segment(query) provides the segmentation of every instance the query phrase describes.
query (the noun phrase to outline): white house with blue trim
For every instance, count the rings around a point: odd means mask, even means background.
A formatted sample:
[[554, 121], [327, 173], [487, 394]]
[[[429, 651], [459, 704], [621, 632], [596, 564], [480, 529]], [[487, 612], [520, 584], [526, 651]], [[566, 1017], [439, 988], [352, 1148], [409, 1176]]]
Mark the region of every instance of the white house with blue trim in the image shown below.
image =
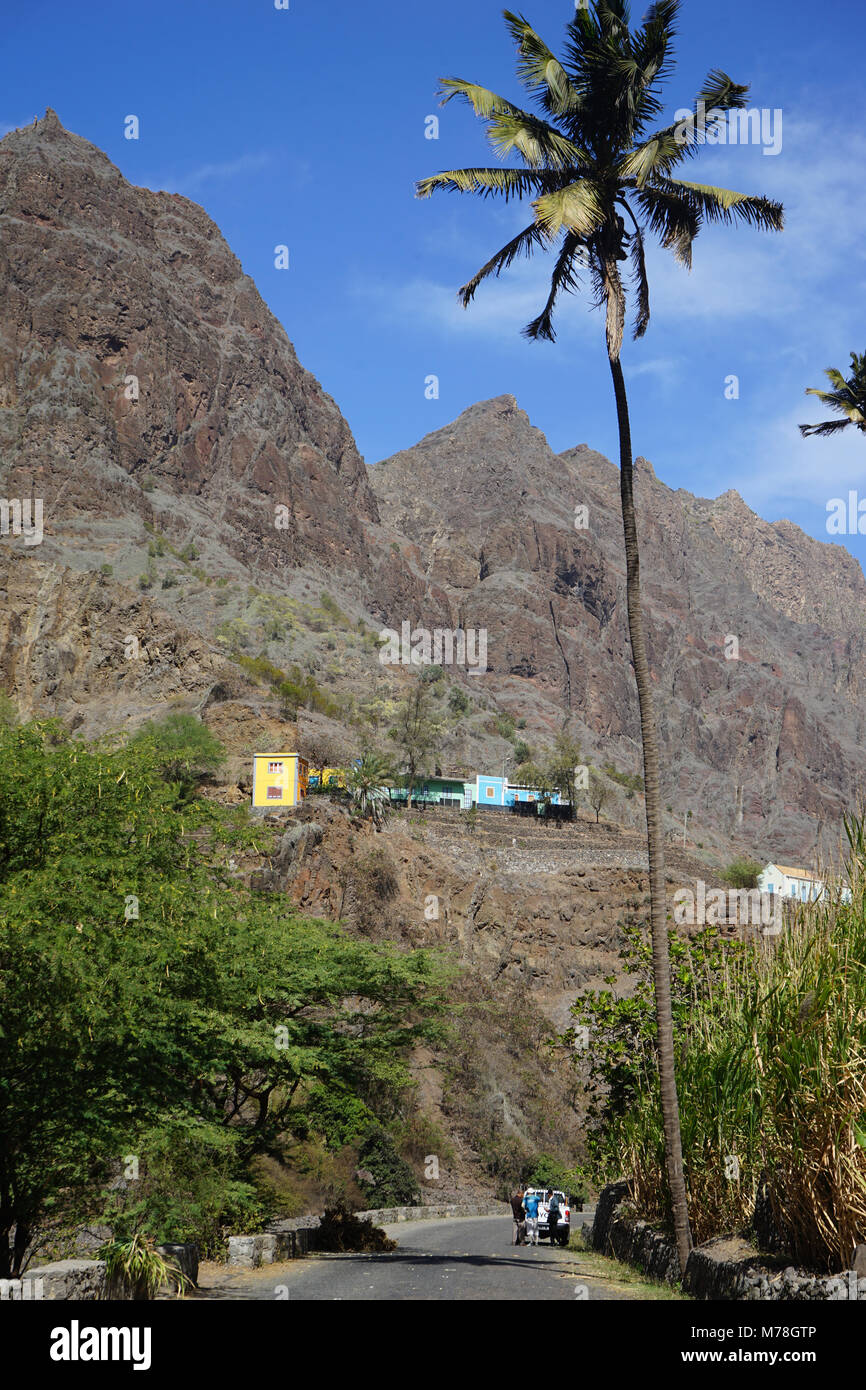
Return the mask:
[[823, 882], [814, 871], [796, 867], [785, 866], [769, 863], [756, 880], [761, 892], [780, 895], [784, 898], [804, 902], [814, 901], [823, 895], [825, 887]]
[[[825, 896], [828, 891], [828, 885], [813, 871], [797, 867], [783, 866], [771, 863], [758, 875], [757, 884], [761, 892], [779, 896], [786, 900], [804, 903], [815, 901]], [[852, 899], [851, 889], [847, 886], [840, 886], [835, 879], [829, 891], [843, 903], [850, 903]]]

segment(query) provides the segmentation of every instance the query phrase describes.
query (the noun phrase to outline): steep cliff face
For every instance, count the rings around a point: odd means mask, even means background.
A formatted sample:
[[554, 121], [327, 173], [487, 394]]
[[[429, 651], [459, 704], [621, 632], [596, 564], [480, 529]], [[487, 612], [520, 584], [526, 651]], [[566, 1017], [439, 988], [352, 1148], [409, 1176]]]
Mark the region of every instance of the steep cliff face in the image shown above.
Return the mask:
[[[843, 549], [812, 540], [786, 521], [770, 525], [753, 514], [735, 492], [710, 502], [663, 486], [646, 460], [636, 460], [643, 589], [669, 804], [693, 810], [704, 822], [763, 846], [813, 851], [822, 825], [837, 825], [842, 808], [855, 799], [866, 770], [864, 715], [858, 698], [865, 672], [866, 584], [858, 563]], [[447, 590], [455, 619], [487, 628], [491, 681], [517, 709], [551, 703], [571, 712], [592, 751], [637, 771], [639, 727], [625, 615], [625, 575], [617, 469], [584, 445], [557, 456], [510, 396], [473, 406], [452, 424], [371, 469], [382, 517], [409, 536], [427, 557], [429, 579]], [[522, 694], [516, 693], [510, 677], [520, 677]]]
[[362, 581], [363, 596], [382, 607], [377, 577], [378, 547], [370, 557], [366, 528], [378, 522], [376, 503], [349, 427], [331, 398], [300, 364], [289, 340], [203, 209], [181, 196], [132, 187], [99, 149], [66, 131], [51, 110], [35, 126], [11, 133], [0, 144], [0, 295], [5, 306], [0, 331], [0, 447], [6, 496], [43, 498], [47, 554], [77, 568], [91, 568], [140, 542], [145, 522], [182, 543], [192, 540], [203, 558], [226, 573], [240, 565], [283, 580], [303, 572], [354, 575]]
[[[317, 381], [301, 366], [289, 340], [203, 209], [182, 197], [131, 186], [100, 150], [65, 129], [52, 110], [33, 126], [6, 135], [0, 149], [0, 495], [41, 508], [42, 543], [11, 534], [0, 539], [0, 579], [9, 608], [1, 619], [5, 683], [24, 712], [70, 716], [86, 735], [125, 725], [186, 694], [199, 704], [223, 666], [230, 641], [220, 637], [220, 623], [250, 616], [224, 602], [231, 592], [317, 598], [323, 589], [345, 593], [350, 614], [384, 620], [390, 605], [417, 605], [428, 591], [413, 558], [392, 547], [378, 522], [377, 505], [349, 426]], [[130, 663], [123, 650], [128, 636], [141, 648], [182, 651], [170, 674], [148, 660]], [[159, 609], [159, 643], [153, 643], [153, 609]]]

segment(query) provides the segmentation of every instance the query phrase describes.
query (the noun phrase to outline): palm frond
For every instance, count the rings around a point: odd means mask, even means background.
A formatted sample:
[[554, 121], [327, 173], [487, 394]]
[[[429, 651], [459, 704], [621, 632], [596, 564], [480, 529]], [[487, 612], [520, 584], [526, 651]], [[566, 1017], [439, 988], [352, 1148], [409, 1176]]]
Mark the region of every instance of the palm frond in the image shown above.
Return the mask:
[[642, 233], [639, 225], [635, 220], [630, 249], [632, 261], [632, 275], [637, 301], [637, 310], [633, 335], [636, 340], [644, 336], [650, 321], [650, 306], [649, 287], [645, 257], [645, 251]]
[[667, 250], [671, 248], [679, 262], [691, 269], [692, 259], [691, 248], [700, 226], [699, 217], [691, 204], [678, 194], [651, 185], [635, 192], [634, 197], [639, 204], [649, 226]]
[[[850, 393], [851, 389], [848, 382], [840, 370], [832, 367], [825, 368], [825, 374], [832, 385], [836, 387], [837, 391]], [[822, 394], [816, 391], [812, 388], [807, 388], [807, 393]], [[852, 361], [855, 360], [852, 354]]]
[[498, 155], [504, 159], [516, 151], [531, 168], [563, 169], [583, 165], [587, 160], [582, 150], [554, 127], [537, 117], [523, 113], [503, 113], [488, 118], [487, 138]]
[[533, 203], [537, 220], [550, 237], [556, 236], [564, 226], [585, 239], [600, 226], [605, 218], [599, 189], [591, 179], [584, 179], [543, 195]]
[[455, 98], [461, 98], [471, 105], [476, 115], [484, 119], [497, 115], [509, 113], [524, 116], [529, 119], [528, 114], [522, 111], [511, 102], [488, 89], [476, 84], [455, 78], [443, 78], [439, 84], [439, 90], [442, 95], [442, 106]]
[[723, 188], [689, 181], [664, 179], [653, 185], [689, 201], [702, 218], [708, 222], [730, 224], [738, 220], [765, 230], [783, 230], [784, 212], [782, 204], [758, 195], [748, 195]]
[[828, 421], [815, 425], [799, 425], [800, 434], [804, 437], [814, 436], [825, 437], [830, 436], [849, 428], [852, 423], [849, 419], [834, 421]]
[[468, 307], [482, 281], [492, 275], [497, 278], [506, 269], [521, 255], [529, 256], [534, 249], [545, 247], [549, 240], [545, 230], [534, 221], [503, 247], [457, 292], [464, 308]]
[[820, 390], [816, 388], [806, 388], [806, 394], [813, 394], [824, 403], [834, 408], [844, 409], [851, 404], [852, 399], [850, 391], [840, 373], [834, 369], [828, 369], [825, 374], [840, 388], [832, 392]]
[[704, 85], [697, 95], [695, 106], [696, 112], [699, 101], [707, 110], [716, 109], [725, 112], [747, 106], [750, 86], [735, 83], [723, 70], [713, 69], [707, 76]]
[[[483, 198], [501, 196], [505, 201], [553, 190], [561, 179], [552, 177], [547, 171], [501, 167], [486, 168], [480, 167], [441, 172], [418, 181], [416, 188], [418, 198], [429, 198], [436, 190], [476, 194]], [[578, 177], [578, 170], [571, 171], [573, 177]]]
[[561, 63], [524, 17], [507, 10], [503, 13], [506, 24], [518, 46], [519, 54], [517, 69], [519, 78], [525, 87], [538, 99], [550, 114], [557, 115], [576, 110], [580, 103], [580, 98]]
[[582, 238], [570, 231], [565, 237], [552, 273], [550, 295], [541, 313], [527, 325], [523, 332], [524, 336], [532, 340], [544, 340], [555, 342], [556, 336], [553, 326], [553, 314], [557, 298], [561, 292], [574, 292], [581, 287], [575, 264], [581, 249], [585, 244]]
[[866, 355], [851, 353], [851, 377], [847, 380], [840, 370], [832, 367], [825, 368], [825, 374], [834, 390], [828, 391], [812, 388], [806, 388], [806, 394], [814, 395], [825, 405], [844, 416], [841, 420], [824, 422], [817, 425], [799, 425], [800, 432], [805, 437], [810, 435], [827, 436], [835, 434], [853, 425], [861, 432], [866, 433]]
[[455, 98], [464, 99], [488, 125], [487, 136], [494, 149], [503, 157], [516, 149], [531, 167], [561, 168], [585, 164], [587, 158], [584, 152], [553, 125], [519, 107], [488, 89], [461, 79], [445, 78], [438, 85], [443, 95], [442, 105]]
[[849, 423], [864, 425], [864, 411], [858, 403], [849, 387], [846, 384], [843, 390], [832, 392], [825, 392], [812, 388], [806, 388], [806, 394], [814, 394], [826, 405], [846, 415]]
[[661, 0], [647, 12], [640, 29], [625, 38], [621, 51], [614, 64], [614, 70], [622, 77], [624, 86], [618, 103], [627, 105], [631, 118], [631, 139], [641, 132], [648, 121], [659, 114], [663, 108], [663, 103], [657, 91], [658, 86], [672, 72], [672, 43], [675, 33], [674, 21], [679, 7], [679, 0]]
[[682, 160], [686, 151], [677, 134], [679, 127], [670, 127], [633, 146], [622, 159], [617, 170], [621, 183], [633, 182], [639, 188], [643, 187], [653, 176], [666, 173]]
[[750, 87], [734, 83], [728, 75], [719, 70], [713, 70], [708, 76], [693, 105], [691, 112], [674, 123], [657, 131], [629, 152], [622, 165], [623, 177], [636, 179], [640, 188], [652, 173], [665, 174], [686, 158], [693, 157], [704, 142], [707, 113], [713, 111], [724, 112], [745, 107]]

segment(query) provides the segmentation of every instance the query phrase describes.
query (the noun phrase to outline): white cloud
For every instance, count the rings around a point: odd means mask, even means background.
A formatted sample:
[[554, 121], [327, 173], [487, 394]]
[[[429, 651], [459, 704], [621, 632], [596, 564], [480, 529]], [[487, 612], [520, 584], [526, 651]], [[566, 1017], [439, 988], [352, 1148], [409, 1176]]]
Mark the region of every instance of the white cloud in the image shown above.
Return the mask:
[[255, 154], [246, 154], [230, 161], [203, 164], [185, 174], [171, 177], [158, 183], [157, 187], [163, 191], [187, 194], [216, 181], [224, 181], [251, 173], [266, 166], [270, 161], [270, 157], [265, 151]]
[[[838, 293], [839, 284], [851, 285], [852, 266], [859, 281], [866, 261], [861, 230], [866, 218], [866, 184], [850, 174], [866, 162], [866, 139], [847, 130], [830, 130], [825, 124], [786, 120], [782, 153], [771, 160], [753, 146], [702, 150], [693, 166], [682, 170], [682, 177], [764, 194], [785, 204], [785, 228], [780, 234], [759, 232], [744, 226], [704, 229], [694, 247], [694, 269], [689, 275], [670, 256], [655, 249], [649, 254], [655, 315], [712, 319], [716, 322], [760, 315], [779, 320], [813, 314], [827, 320], [827, 294]], [[848, 291], [838, 299], [837, 324], [851, 300]]]
[[866, 473], [866, 441], [862, 433], [852, 428], [837, 436], [823, 439], [817, 437], [803, 438], [798, 431], [799, 423], [815, 423], [822, 419], [835, 417], [814, 398], [803, 396], [803, 404], [768, 422], [754, 439], [747, 467], [732, 483], [752, 507], [764, 514], [774, 510], [781, 515], [787, 502], [805, 503], [816, 508], [816, 518], [826, 516], [826, 503], [831, 497], [846, 497], [850, 489], [859, 489], [863, 496]]

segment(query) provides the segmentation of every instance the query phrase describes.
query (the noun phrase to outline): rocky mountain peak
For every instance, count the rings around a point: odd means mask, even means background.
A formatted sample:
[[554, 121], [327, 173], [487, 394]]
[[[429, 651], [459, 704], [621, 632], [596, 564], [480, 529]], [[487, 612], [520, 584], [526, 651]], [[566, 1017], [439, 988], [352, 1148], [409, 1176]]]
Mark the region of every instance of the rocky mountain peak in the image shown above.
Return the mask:
[[350, 430], [332, 399], [300, 364], [286, 335], [206, 213], [189, 199], [133, 187], [97, 147], [65, 130], [51, 109], [36, 125], [10, 133], [0, 144], [0, 219], [3, 248], [0, 281], [5, 310], [0, 335], [0, 432], [7, 495], [43, 495], [53, 544], [75, 537], [69, 558], [87, 557], [86, 533], [94, 535], [109, 514], [124, 521], [127, 538], [157, 518], [179, 537], [266, 569], [340, 564], [366, 577], [370, 571], [363, 523], [378, 521], [377, 507]]

